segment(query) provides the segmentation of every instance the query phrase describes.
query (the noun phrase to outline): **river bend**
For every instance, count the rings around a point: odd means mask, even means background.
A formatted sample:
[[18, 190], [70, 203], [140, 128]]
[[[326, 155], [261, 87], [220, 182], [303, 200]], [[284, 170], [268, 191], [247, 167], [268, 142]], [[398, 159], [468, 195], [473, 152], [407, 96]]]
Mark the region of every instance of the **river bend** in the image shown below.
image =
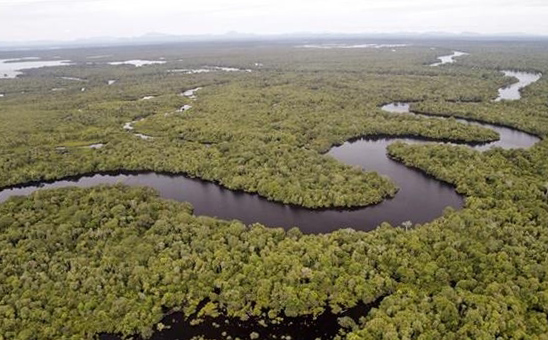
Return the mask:
[[[39, 189], [48, 189], [72, 186], [88, 187], [100, 184], [110, 184], [121, 183], [133, 186], [148, 186], [157, 190], [163, 198], [190, 202], [194, 207], [195, 214], [211, 216], [229, 220], [236, 219], [248, 224], [258, 222], [268, 226], [288, 228], [298, 226], [303, 233], [328, 233], [339, 229], [348, 227], [364, 231], [372, 230], [384, 221], [397, 225], [409, 220], [413, 223], [425, 223], [440, 216], [445, 207], [461, 208], [464, 200], [457, 194], [452, 186], [443, 183], [417, 170], [411, 169], [387, 157], [385, 148], [396, 140], [408, 143], [425, 143], [419, 138], [378, 138], [372, 137], [345, 143], [330, 150], [327, 155], [347, 164], [360, 166], [367, 171], [375, 171], [392, 179], [398, 185], [399, 190], [395, 197], [384, 201], [377, 205], [356, 209], [338, 210], [334, 209], [316, 210], [282, 204], [270, 201], [257, 195], [233, 191], [213, 183], [178, 175], [151, 173], [133, 173], [99, 174], [52, 182], [7, 189], [0, 191], [0, 202], [14, 195], [27, 195]], [[526, 148], [540, 140], [532, 135], [510, 128], [458, 119], [461, 122], [489, 128], [498, 132], [500, 136], [500, 141], [473, 147], [481, 151], [494, 147], [511, 148]], [[411, 114], [408, 103], [392, 103], [382, 106], [383, 110], [396, 114]], [[506, 100], [516, 99], [512, 91], [503, 91], [499, 94]], [[523, 83], [521, 79], [516, 85], [522, 87]], [[512, 93], [512, 97], [504, 98], [508, 93]]]

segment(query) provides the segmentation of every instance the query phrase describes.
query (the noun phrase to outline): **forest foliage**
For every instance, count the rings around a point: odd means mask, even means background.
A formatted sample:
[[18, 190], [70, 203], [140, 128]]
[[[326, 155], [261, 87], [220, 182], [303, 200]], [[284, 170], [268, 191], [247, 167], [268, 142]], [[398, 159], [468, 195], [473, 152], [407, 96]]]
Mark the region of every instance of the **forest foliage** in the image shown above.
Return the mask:
[[[187, 50], [176, 48], [62, 51], [73, 60], [85, 60], [86, 55], [112, 54], [120, 59], [138, 54], [142, 58], [165, 56], [169, 64], [138, 68], [95, 64], [35, 70], [20, 79], [0, 81], [0, 114], [4, 123], [0, 128], [0, 184], [9, 185], [96, 171], [122, 169], [182, 172], [285, 202], [313, 207], [366, 205], [395, 193], [395, 187], [388, 179], [337, 163], [323, 154], [329, 147], [354, 137], [376, 134], [411, 135], [457, 141], [484, 141], [496, 138], [491, 131], [449, 121], [383, 113], [378, 106], [390, 101], [414, 101], [413, 108], [431, 113], [472, 118], [515, 127], [538, 135], [543, 139], [530, 149], [477, 151], [465, 146], [392, 144], [387, 151], [392, 158], [452, 184], [467, 199], [463, 210], [447, 209], [440, 219], [408, 230], [384, 224], [370, 234], [346, 229], [323, 235], [304, 235], [296, 228], [288, 231], [193, 215], [190, 205], [161, 199], [150, 189], [119, 186], [37, 191], [29, 197], [15, 197], [0, 205], [0, 339], [90, 339], [102, 332], [149, 336], [166, 311], [181, 310], [189, 317], [201, 306], [201, 315], [226, 315], [241, 318], [257, 317], [267, 323], [299, 315], [318, 315], [329, 309], [335, 312], [383, 297], [381, 304], [350, 328], [346, 339], [548, 339], [548, 145], [546, 137], [548, 82], [545, 78], [525, 89], [520, 101], [493, 103], [497, 88], [511, 82], [498, 70], [512, 68], [548, 73], [548, 45], [537, 43], [453, 43], [430, 50], [430, 45], [387, 50], [297, 50], [292, 47], [245, 46], [227, 51], [208, 46]], [[250, 72], [176, 75], [165, 69], [220, 64], [254, 70]], [[449, 50], [448, 46], [471, 53], [455, 64], [434, 68], [427, 65]], [[154, 136], [154, 140], [142, 140], [122, 129], [123, 123], [145, 116], [145, 120], [135, 124], [136, 131]], [[76, 76], [86, 79], [88, 90], [81, 92], [79, 85], [55, 77]], [[182, 90], [203, 86], [196, 101], [178, 95]], [[101, 141], [107, 146], [95, 150], [80, 147]], [[194, 106], [185, 113], [174, 112], [184, 103]], [[49, 91], [61, 85], [68, 89], [63, 93]], [[157, 96], [149, 101], [138, 101], [149, 94]], [[118, 82], [109, 86], [106, 80], [116, 78]], [[253, 68], [258, 60], [265, 66]]]
[[[179, 61], [180, 57], [165, 58], [169, 63], [136, 68], [130, 65], [112, 66], [105, 63], [116, 56], [90, 63], [84, 54], [93, 55], [100, 51], [65, 52], [77, 65], [32, 70], [20, 78], [0, 81], [0, 93], [5, 93], [0, 108], [3, 124], [0, 128], [0, 187], [24, 184], [31, 181], [49, 180], [98, 171], [134, 170], [180, 173], [220, 183], [227, 188], [255, 193], [273, 200], [312, 208], [361, 206], [377, 203], [396, 194], [396, 185], [386, 178], [349, 167], [322, 155], [333, 146], [355, 137], [377, 135], [412, 136], [459, 142], [482, 142], [496, 140], [499, 136], [491, 130], [455, 122], [389, 114], [380, 110], [381, 104], [395, 100], [457, 100], [461, 98], [488, 98], [496, 83], [503, 83], [504, 78], [494, 72], [464, 72], [457, 74], [415, 64], [425, 57], [423, 48], [402, 49], [397, 59], [406, 60], [403, 70], [394, 67], [385, 56], [393, 52], [352, 53], [346, 58], [334, 53], [317, 53], [287, 47], [265, 51], [243, 50], [234, 56], [218, 51], [198, 50], [193, 53], [209, 53], [208, 58]], [[190, 74], [168, 72], [173, 69], [218, 65], [221, 57], [233, 66], [252, 71]], [[134, 124], [135, 131], [154, 137], [144, 141], [122, 129], [124, 123], [145, 118]], [[180, 95], [185, 90], [201, 87], [196, 100]], [[287, 48], [298, 51], [288, 66], [284, 53]], [[84, 146], [104, 142], [104, 148], [91, 150]], [[191, 110], [176, 112], [182, 105], [192, 105]], [[258, 57], [262, 61], [263, 67], [253, 66]], [[67, 76], [79, 78], [83, 81], [62, 79]], [[117, 79], [116, 83], [108, 86], [108, 79]], [[155, 96], [149, 100], [139, 100], [147, 96]], [[374, 64], [364, 68], [363, 62]], [[65, 91], [50, 91], [58, 87]]]

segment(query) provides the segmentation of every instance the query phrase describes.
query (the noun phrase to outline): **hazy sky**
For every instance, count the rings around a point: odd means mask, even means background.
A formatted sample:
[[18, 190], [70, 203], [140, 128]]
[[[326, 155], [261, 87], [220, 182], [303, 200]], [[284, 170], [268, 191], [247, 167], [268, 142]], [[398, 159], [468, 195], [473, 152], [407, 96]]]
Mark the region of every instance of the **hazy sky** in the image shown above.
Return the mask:
[[255, 33], [326, 32], [357, 33], [410, 31], [415, 32], [434, 31], [496, 33], [505, 32], [519, 32], [548, 35], [548, 0], [336, 0], [330, 1], [316, 0], [11, 0], [0, 0], [0, 41], [47, 40], [64, 40], [101, 36], [136, 36], [151, 32], [178, 34], [221, 34], [231, 31]]

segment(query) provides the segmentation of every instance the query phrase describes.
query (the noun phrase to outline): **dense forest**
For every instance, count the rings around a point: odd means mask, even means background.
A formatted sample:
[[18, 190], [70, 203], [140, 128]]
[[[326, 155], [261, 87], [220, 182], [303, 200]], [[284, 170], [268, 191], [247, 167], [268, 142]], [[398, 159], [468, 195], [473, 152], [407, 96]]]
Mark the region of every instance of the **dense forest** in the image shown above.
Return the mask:
[[[2, 82], [0, 92], [5, 93], [0, 109], [4, 122], [0, 139], [0, 186], [10, 186], [38, 180], [48, 180], [98, 171], [129, 170], [147, 170], [186, 174], [217, 182], [228, 188], [257, 193], [272, 200], [310, 207], [350, 207], [377, 203], [395, 194], [397, 187], [387, 179], [372, 173], [364, 173], [320, 155], [334, 145], [356, 136], [378, 134], [422, 137], [460, 142], [479, 142], [495, 140], [499, 137], [492, 131], [455, 122], [390, 115], [377, 107], [390, 100], [447, 99], [478, 97], [487, 98], [492, 94], [483, 87], [494, 90], [505, 81], [497, 72], [433, 78], [429, 68], [416, 75], [423, 67], [410, 63], [424, 57], [424, 48], [403, 49], [399, 58], [408, 58], [411, 75], [392, 75], [380, 67], [377, 74], [369, 74], [372, 70], [359, 65], [362, 60], [379, 63], [379, 53], [351, 54], [357, 60], [341, 58], [336, 53], [300, 53], [313, 59], [308, 65], [312, 70], [298, 70], [303, 66], [298, 58], [290, 65], [277, 65], [285, 61], [284, 49], [270, 49], [259, 56], [249, 55], [244, 50], [237, 56], [251, 61], [234, 65], [242, 68], [261, 57], [264, 66], [251, 72], [215, 72], [186, 75], [167, 71], [174, 69], [204, 67], [177, 61], [138, 68], [130, 65], [114, 66], [97, 63], [30, 70], [29, 76]], [[122, 129], [123, 125], [138, 118], [147, 118], [134, 124], [136, 131], [154, 137], [153, 141], [140, 139]], [[196, 101], [180, 95], [184, 90], [201, 87]], [[104, 142], [104, 148], [92, 151], [82, 146]], [[74, 77], [86, 80], [85, 84], [61, 77]], [[185, 104], [193, 107], [182, 113], [176, 111]], [[220, 58], [222, 51], [214, 51], [211, 57]], [[119, 79], [116, 83], [108, 86], [108, 79]], [[149, 100], [138, 100], [146, 96], [156, 96]], [[67, 90], [51, 92], [52, 87]], [[265, 58], [273, 59], [268, 68]], [[384, 61], [384, 68], [390, 67], [389, 61]], [[206, 65], [216, 62], [204, 59]], [[344, 70], [353, 65], [357, 70]], [[74, 59], [86, 57], [67, 55]]]
[[[499, 72], [504, 68], [548, 73], [548, 44], [540, 43], [415, 42], [409, 46], [392, 49], [308, 50], [289, 45], [267, 46], [260, 44], [133, 47], [31, 52], [27, 55], [3, 53], [0, 59], [36, 55], [74, 60], [75, 65], [32, 70], [17, 79], [0, 79], [0, 118], [0, 187], [107, 170], [147, 170], [182, 173], [219, 183], [229, 188], [254, 192], [276, 201], [310, 207], [348, 207], [372, 204], [397, 194], [397, 186], [388, 178], [340, 163], [325, 154], [332, 146], [365, 135], [414, 136], [442, 141], [477, 142], [496, 140], [498, 136], [491, 130], [447, 120], [382, 112], [380, 105], [394, 101], [413, 101], [412, 110], [429, 114], [471, 118], [508, 126], [538, 135], [542, 141], [528, 149], [478, 151], [465, 146], [431, 143], [422, 145], [392, 144], [387, 151], [392, 159], [454, 185], [466, 200], [463, 210], [446, 209], [443, 216], [427, 224], [406, 228], [384, 224], [368, 233], [344, 229], [329, 234], [303, 235], [297, 227], [288, 231], [193, 215], [191, 205], [162, 199], [150, 189], [109, 186], [38, 191], [28, 197], [15, 197], [0, 205], [0, 339], [92, 339], [103, 333], [148, 337], [164, 326], [158, 323], [167, 312], [178, 311], [198, 319], [223, 315], [268, 325], [298, 316], [340, 312], [360, 304], [379, 303], [370, 312], [355, 320], [341, 320], [340, 339], [548, 339], [548, 145], [546, 141], [548, 109], [548, 80], [544, 77], [524, 90], [519, 101], [493, 102], [499, 88], [515, 81]], [[166, 64], [139, 67], [106, 65], [109, 61], [165, 58]], [[168, 70], [202, 68], [206, 66], [229, 66], [248, 71], [184, 74]], [[438, 55], [449, 54], [454, 48], [470, 53], [453, 64], [430, 68]], [[194, 100], [180, 93], [201, 86]], [[135, 131], [124, 131], [123, 124], [136, 120]], [[86, 146], [104, 142], [104, 148], [92, 149]], [[147, 134], [153, 139], [140, 139], [133, 132]], [[182, 105], [192, 105], [190, 110], [176, 112]], [[98, 61], [87, 56], [108, 55]], [[248, 337], [260, 338], [260, 331]]]

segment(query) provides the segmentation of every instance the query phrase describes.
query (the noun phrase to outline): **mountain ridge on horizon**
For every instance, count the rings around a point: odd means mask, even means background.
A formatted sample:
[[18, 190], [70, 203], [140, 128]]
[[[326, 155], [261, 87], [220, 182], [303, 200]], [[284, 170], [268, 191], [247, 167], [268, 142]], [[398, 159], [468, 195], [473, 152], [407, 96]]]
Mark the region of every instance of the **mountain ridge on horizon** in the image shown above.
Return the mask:
[[247, 41], [258, 41], [265, 40], [269, 41], [282, 40], [314, 39], [433, 39], [478, 40], [548, 40], [548, 35], [523, 33], [519, 32], [492, 33], [464, 32], [457, 33], [441, 31], [415, 32], [375, 32], [353, 33], [323, 32], [300, 32], [273, 34], [259, 34], [243, 32], [231, 31], [223, 34], [203, 34], [185, 35], [156, 32], [149, 32], [139, 36], [128, 37], [106, 36], [101, 36], [68, 40], [53, 40], [11, 41], [0, 41], [0, 49], [4, 50], [8, 48], [81, 47], [150, 44], [194, 42]]

